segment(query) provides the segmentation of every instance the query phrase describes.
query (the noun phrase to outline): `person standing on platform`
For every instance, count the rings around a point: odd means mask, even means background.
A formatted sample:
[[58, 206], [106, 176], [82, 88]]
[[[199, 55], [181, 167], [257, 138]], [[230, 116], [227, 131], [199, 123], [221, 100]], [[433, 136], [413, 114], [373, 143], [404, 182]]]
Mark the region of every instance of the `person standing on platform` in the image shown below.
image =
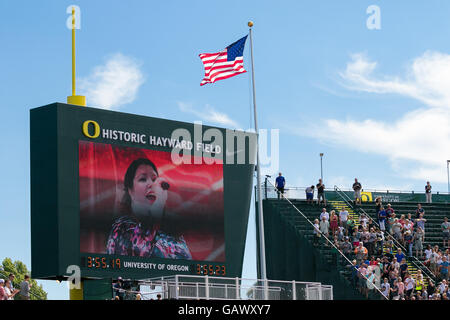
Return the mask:
[[315, 189], [314, 185], [310, 185], [312, 186], [306, 188], [305, 193], [306, 191], [306, 199], [307, 203], [309, 203], [313, 204], [313, 201], [314, 187]]
[[326, 206], [326, 201], [324, 193], [325, 186], [322, 181], [322, 179], [319, 179], [319, 183], [316, 185], [317, 189], [317, 203], [320, 204], [320, 199], [322, 199], [325, 206]]
[[354, 191], [354, 198], [355, 204], [361, 204], [361, 194], [362, 186], [358, 180], [359, 179], [355, 178], [355, 181], [352, 187]]
[[432, 186], [431, 186], [429, 181], [427, 181], [427, 183], [425, 187], [426, 201], [426, 203], [432, 203], [432, 191], [431, 193]]
[[280, 199], [281, 194], [284, 194], [285, 182], [285, 178], [283, 177], [281, 172], [279, 172], [279, 176], [277, 177], [275, 182], [275, 186], [277, 189], [278, 199]]

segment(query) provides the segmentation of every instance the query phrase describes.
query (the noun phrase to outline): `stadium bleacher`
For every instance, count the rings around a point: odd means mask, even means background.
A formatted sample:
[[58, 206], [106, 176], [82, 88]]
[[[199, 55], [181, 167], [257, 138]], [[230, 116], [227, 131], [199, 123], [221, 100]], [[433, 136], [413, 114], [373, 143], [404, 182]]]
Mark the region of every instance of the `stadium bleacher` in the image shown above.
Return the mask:
[[[327, 206], [314, 204], [309, 204], [303, 199], [272, 199], [266, 197], [264, 201], [265, 226], [270, 223], [269, 234], [264, 236], [269, 244], [265, 251], [271, 250], [271, 242], [276, 241], [291, 240], [303, 243], [293, 247], [297, 250], [301, 250], [308, 253], [314, 261], [312, 264], [319, 272], [310, 271], [309, 276], [313, 277], [318, 281], [331, 281], [334, 287], [336, 299], [383, 299], [381, 292], [375, 288], [369, 292], [367, 297], [357, 289], [352, 281], [352, 269], [350, 259], [344, 255], [330, 244], [326, 246], [324, 241], [318, 246], [314, 245], [313, 222], [318, 219], [322, 208], [326, 208], [328, 213], [335, 209], [337, 215], [343, 206], [349, 213], [358, 226], [359, 216], [363, 211], [376, 221], [375, 204], [371, 202], [365, 202], [355, 207], [351, 201], [333, 200], [327, 202]], [[442, 234], [441, 227], [444, 217], [450, 217], [450, 204], [442, 203], [422, 204], [425, 211], [424, 217], [426, 220], [424, 250], [428, 244], [433, 246], [438, 245], [442, 250]], [[407, 258], [408, 271], [415, 280], [419, 269], [424, 276], [425, 285], [428, 285], [428, 281], [432, 281], [436, 284], [438, 280], [423, 263], [425, 258], [412, 256]], [[409, 212], [414, 218], [417, 202], [393, 202], [392, 206], [398, 219], [403, 213], [406, 217]], [[282, 278], [284, 274], [275, 268], [276, 263], [268, 261], [268, 272], [274, 273], [278, 278]], [[277, 249], [277, 252], [269, 256], [268, 260], [288, 255], [288, 253], [283, 253], [283, 249]], [[305, 277], [307, 267], [295, 267], [299, 276]], [[276, 231], [272, 225], [280, 223], [281, 229]], [[397, 252], [397, 248], [402, 247], [397, 242], [393, 254]], [[323, 274], [323, 270], [328, 270], [333, 276]], [[288, 276], [289, 271], [284, 271], [287, 278], [293, 275], [292, 271]], [[273, 216], [278, 215], [278, 220]], [[296, 260], [290, 257], [290, 261]]]
[[[425, 211], [424, 218], [427, 220], [425, 226], [425, 235], [424, 248], [429, 244], [433, 246], [437, 245], [442, 248], [442, 237], [441, 224], [443, 223], [444, 217], [450, 217], [450, 205], [445, 203], [435, 203], [427, 204], [421, 203], [422, 207]], [[410, 212], [415, 219], [415, 211], [417, 208], [417, 203], [405, 202], [399, 202], [391, 204], [398, 218], [403, 214], [406, 216]], [[371, 218], [376, 219], [375, 206], [373, 203], [368, 203], [362, 202], [361, 208], [371, 216]]]

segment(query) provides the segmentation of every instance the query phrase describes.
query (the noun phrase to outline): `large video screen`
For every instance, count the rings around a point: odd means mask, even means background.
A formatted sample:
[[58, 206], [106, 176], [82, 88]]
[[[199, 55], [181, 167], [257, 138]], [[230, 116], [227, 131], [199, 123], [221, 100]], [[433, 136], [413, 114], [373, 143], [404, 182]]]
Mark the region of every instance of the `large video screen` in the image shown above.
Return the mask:
[[85, 141], [79, 141], [80, 235], [80, 252], [85, 253], [135, 257], [175, 259], [220, 262], [225, 262], [223, 164], [173, 164], [170, 152], [160, 151]]
[[256, 150], [255, 133], [125, 113], [56, 103], [30, 110], [31, 243], [32, 277], [38, 279], [68, 279], [75, 273], [86, 279], [118, 278], [141, 279], [177, 275], [200, 275], [234, 277], [241, 277], [255, 166]]

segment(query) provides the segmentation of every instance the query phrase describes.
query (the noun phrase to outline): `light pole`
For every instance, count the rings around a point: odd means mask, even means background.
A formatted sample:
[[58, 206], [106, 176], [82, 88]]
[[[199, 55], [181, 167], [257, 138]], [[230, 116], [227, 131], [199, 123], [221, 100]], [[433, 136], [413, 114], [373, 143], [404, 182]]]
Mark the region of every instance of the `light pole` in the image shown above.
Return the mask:
[[323, 183], [323, 171], [322, 160], [324, 153], [320, 153], [320, 157], [321, 169], [321, 179]]

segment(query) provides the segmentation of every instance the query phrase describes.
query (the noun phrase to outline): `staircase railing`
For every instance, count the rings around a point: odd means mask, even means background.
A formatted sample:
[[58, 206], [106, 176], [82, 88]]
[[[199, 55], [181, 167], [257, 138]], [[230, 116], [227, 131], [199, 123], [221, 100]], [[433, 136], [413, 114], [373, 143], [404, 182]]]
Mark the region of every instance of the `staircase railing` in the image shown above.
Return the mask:
[[[335, 245], [328, 237], [319, 230], [318, 231], [314, 225], [301, 210], [298, 209], [289, 199], [284, 196], [284, 194], [280, 193], [282, 199], [286, 200], [313, 228], [313, 230], [317, 230], [329, 244], [334, 248], [335, 248], [338, 253], [358, 272], [358, 269], [353, 266], [353, 264], [341, 250], [337, 247]], [[373, 287], [378, 291], [385, 300], [388, 300], [388, 296], [387, 298], [378, 287], [373, 283], [372, 282]], [[370, 281], [369, 280], [366, 276], [361, 274], [361, 275], [366, 281]], [[273, 185], [271, 181], [267, 181], [274, 187], [276, 191], [278, 189]]]
[[[397, 248], [401, 248], [403, 252], [407, 253], [408, 251], [400, 242], [385, 231], [381, 230], [379, 225], [364, 209], [360, 207], [356, 207], [351, 203], [352, 201], [345, 192], [341, 191], [338, 186], [334, 186], [335, 191], [350, 208], [352, 208], [355, 213], [360, 217], [360, 215], [357, 210], [363, 213], [368, 218], [372, 221], [372, 223], [378, 227], [378, 229], [382, 231], [386, 239], [388, 235], [393, 240], [397, 247]], [[420, 261], [417, 257], [413, 256], [407, 256], [407, 261], [411, 262], [416, 268], [420, 270], [436, 285], [435, 276], [431, 270]]]

